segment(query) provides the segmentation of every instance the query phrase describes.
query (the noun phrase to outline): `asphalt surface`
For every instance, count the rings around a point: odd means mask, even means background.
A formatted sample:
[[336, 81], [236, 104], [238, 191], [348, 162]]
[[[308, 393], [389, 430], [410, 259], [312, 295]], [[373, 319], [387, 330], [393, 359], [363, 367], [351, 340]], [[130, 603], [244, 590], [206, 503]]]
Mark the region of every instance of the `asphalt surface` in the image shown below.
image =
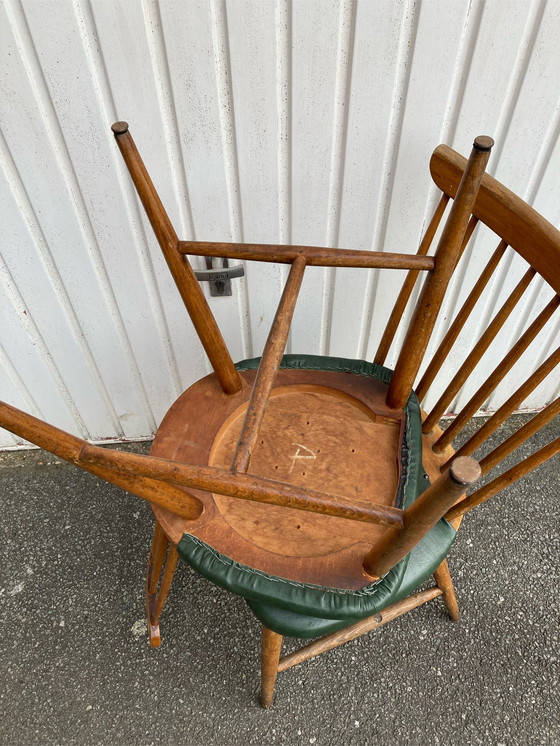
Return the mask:
[[[186, 566], [180, 566], [162, 620], [162, 647], [154, 651], [148, 646], [144, 616], [144, 576], [153, 520], [148, 505], [40, 451], [0, 454], [2, 521], [0, 600], [2, 631], [0, 646], [0, 743], [12, 746], [43, 744], [147, 745], [152, 744], [243, 746], [250, 744], [382, 745], [559, 745], [560, 737], [558, 610], [560, 459], [554, 459], [524, 481], [468, 515], [449, 558], [464, 618], [451, 624], [439, 599], [354, 642], [279, 675], [274, 706], [266, 712], [258, 706], [259, 628], [244, 602], [211, 585]], [[558, 433], [552, 424], [532, 441], [544, 444]], [[146, 450], [146, 444], [135, 444], [133, 450]], [[290, 640], [287, 650], [299, 644]]]

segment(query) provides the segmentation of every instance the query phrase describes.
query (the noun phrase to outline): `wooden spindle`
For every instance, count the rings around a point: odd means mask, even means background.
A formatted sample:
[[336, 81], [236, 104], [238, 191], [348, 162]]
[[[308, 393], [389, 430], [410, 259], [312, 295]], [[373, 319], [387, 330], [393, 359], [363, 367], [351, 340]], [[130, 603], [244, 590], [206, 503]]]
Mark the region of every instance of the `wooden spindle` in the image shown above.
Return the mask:
[[80, 465], [96, 465], [144, 476], [200, 490], [245, 500], [254, 501], [370, 523], [392, 526], [403, 526], [403, 511], [396, 508], [354, 499], [348, 501], [333, 495], [253, 475], [235, 474], [228, 470], [215, 467], [181, 463], [171, 460], [138, 454], [110, 451], [88, 444], [80, 451]]
[[[431, 432], [446, 410], [449, 404], [458, 393], [493, 341], [525, 292], [536, 273], [533, 268], [529, 268], [488, 326], [428, 415], [423, 424], [422, 430], [425, 434]], [[440, 454], [444, 449], [434, 445], [433, 451]]]
[[233, 472], [246, 472], [268, 405], [271, 392], [285, 348], [296, 303], [305, 270], [306, 260], [300, 256], [295, 259], [283, 292], [263, 353], [254, 384], [241, 432], [231, 466]]
[[415, 390], [419, 400], [422, 401], [463, 328], [469, 316], [493, 274], [508, 245], [502, 240], [484, 269], [444, 337]]
[[471, 437], [457, 451], [454, 457], [470, 455], [507, 419], [510, 414], [522, 404], [529, 395], [552, 371], [560, 362], [560, 346], [538, 368]]
[[560, 396], [540, 412], [534, 416], [526, 423], [496, 448], [480, 460], [480, 465], [483, 475], [487, 473], [521, 445], [545, 425], [560, 413]]
[[[405, 310], [407, 306], [419, 275], [418, 271], [410, 270], [407, 274], [396, 301], [384, 331], [374, 358], [374, 363], [383, 365], [385, 362]], [[443, 193], [440, 199], [431, 220], [418, 248], [417, 256], [425, 256], [429, 249], [447, 205], [449, 197]]]
[[537, 317], [510, 350], [502, 361], [495, 369], [443, 433], [434, 445], [434, 449], [445, 449], [468, 423], [526, 350], [554, 313], [560, 304], [560, 296], [556, 295]]
[[102, 464], [82, 464], [79, 457], [84, 447], [89, 445], [86, 441], [68, 433], [3, 402], [0, 402], [0, 426], [69, 462], [143, 499], [147, 500], [190, 520], [194, 520], [202, 514], [203, 509], [201, 501], [174, 485], [166, 485], [159, 481], [148, 477], [132, 473], [122, 473]]
[[447, 520], [452, 521], [460, 517], [490, 498], [535, 469], [540, 465], [560, 452], [560, 437], [556, 439], [511, 468], [452, 507], [445, 516]]
[[278, 666], [280, 658], [283, 636], [269, 629], [263, 625], [262, 630], [261, 657], [261, 691], [260, 702], [262, 707], [266, 709], [271, 706], [274, 692], [275, 684], [278, 672]]
[[418, 303], [403, 344], [387, 394], [387, 405], [393, 408], [404, 408], [410, 394], [433, 330], [450, 278], [455, 267], [468, 222], [474, 207], [480, 184], [493, 142], [492, 138], [481, 136], [476, 139], [448, 219], [441, 236], [435, 256], [435, 268], [426, 280]]
[[434, 266], [434, 258], [430, 257], [401, 253], [381, 252], [296, 245], [260, 244], [189, 241], [180, 241], [177, 248], [180, 253], [195, 255], [223, 257], [233, 259], [292, 264], [296, 258], [301, 257], [305, 259], [307, 266], [364, 268], [418, 270], [431, 270]]
[[394, 604], [386, 607], [379, 612], [337, 631], [315, 640], [281, 658], [278, 667], [278, 671], [282, 672], [327, 651], [353, 640], [390, 622], [404, 614], [442, 595], [443, 591], [438, 587], [431, 587], [412, 594]]
[[454, 459], [449, 469], [434, 483], [429, 487], [405, 510], [403, 529], [388, 529], [364, 559], [364, 571], [372, 577], [381, 577], [409, 553], [412, 549], [433, 527], [445, 514], [467, 487], [475, 483], [480, 478], [481, 470], [477, 462], [469, 457]]
[[220, 331], [189, 262], [177, 252], [178, 238], [128, 129], [127, 122], [116, 122], [112, 127], [116, 141], [153, 229], [167, 264], [192, 322], [224, 392], [230, 394], [238, 392], [242, 387], [242, 380], [235, 367]]
[[449, 617], [453, 621], [458, 621], [461, 615], [454, 588], [447, 560], [445, 558], [434, 572], [434, 578], [438, 587], [442, 590], [443, 600], [447, 609]]

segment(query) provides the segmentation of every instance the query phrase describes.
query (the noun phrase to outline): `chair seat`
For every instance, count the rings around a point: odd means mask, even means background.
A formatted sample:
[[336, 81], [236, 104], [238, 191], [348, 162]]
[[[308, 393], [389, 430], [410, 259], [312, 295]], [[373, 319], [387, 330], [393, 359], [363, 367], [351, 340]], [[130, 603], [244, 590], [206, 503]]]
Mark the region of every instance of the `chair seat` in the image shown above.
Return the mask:
[[[408, 563], [401, 584], [390, 597], [386, 597], [369, 611], [369, 615], [375, 614], [412, 593], [430, 577], [448, 553], [456, 533], [452, 526], [443, 518], [410, 553]], [[335, 632], [363, 618], [359, 616], [352, 619], [327, 619], [301, 614], [268, 603], [247, 600], [249, 607], [261, 623], [278, 634], [298, 638], [314, 638]]]
[[[430, 484], [422, 464], [421, 412], [415, 395], [411, 395], [403, 411], [388, 409], [383, 401], [393, 371], [366, 361], [303, 355], [287, 355], [283, 358], [261, 433], [260, 442], [251, 459], [250, 473], [331, 492], [347, 500], [355, 498], [405, 508]], [[385, 529], [381, 526], [195, 492], [205, 505], [203, 517], [192, 523], [156, 508], [158, 519], [172, 539], [174, 531], [180, 556], [212, 582], [258, 605], [343, 624], [373, 614], [396, 599], [407, 571], [408, 556], [375, 583], [362, 570], [362, 558]], [[166, 416], [155, 438], [152, 454], [167, 458], [228, 468], [244, 417], [253, 377], [259, 358], [238, 363], [237, 367], [247, 379], [247, 389], [234, 396], [217, 396], [213, 376], [203, 379], [182, 395]], [[200, 407], [211, 388], [213, 409]]]

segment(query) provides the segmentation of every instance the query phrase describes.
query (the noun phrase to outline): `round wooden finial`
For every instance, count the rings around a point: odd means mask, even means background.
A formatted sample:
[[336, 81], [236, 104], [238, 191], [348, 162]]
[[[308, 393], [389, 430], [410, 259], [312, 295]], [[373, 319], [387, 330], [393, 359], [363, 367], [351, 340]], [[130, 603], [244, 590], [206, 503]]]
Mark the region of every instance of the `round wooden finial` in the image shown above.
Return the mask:
[[474, 141], [473, 145], [477, 150], [482, 151], [490, 151], [494, 144], [494, 140], [491, 137], [482, 135], [483, 136], [477, 136]]
[[127, 122], [123, 121], [118, 121], [113, 124], [111, 128], [114, 134], [117, 135], [123, 134], [127, 132], [129, 126]]
[[451, 477], [456, 483], [464, 485], [471, 485], [478, 481], [482, 474], [481, 468], [478, 462], [474, 459], [470, 457], [458, 457], [452, 461], [449, 472]]

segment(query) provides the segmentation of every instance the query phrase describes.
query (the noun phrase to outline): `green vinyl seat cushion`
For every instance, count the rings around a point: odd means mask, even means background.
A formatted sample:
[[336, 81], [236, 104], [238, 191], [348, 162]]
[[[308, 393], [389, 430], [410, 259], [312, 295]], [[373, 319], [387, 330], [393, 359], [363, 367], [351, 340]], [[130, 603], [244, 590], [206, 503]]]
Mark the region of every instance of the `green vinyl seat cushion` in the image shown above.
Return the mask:
[[[455, 529], [443, 518], [411, 552], [401, 585], [391, 598], [387, 598], [368, 614], [370, 616], [379, 612], [388, 606], [411, 594], [430, 577], [447, 554], [455, 537]], [[299, 638], [312, 638], [322, 636], [337, 631], [365, 617], [357, 617], [353, 619], [327, 619], [296, 613], [264, 602], [247, 600], [248, 605], [260, 622], [270, 629], [282, 635]]]
[[[414, 569], [414, 579], [407, 582], [406, 577], [410, 555], [404, 558], [383, 577], [360, 589], [352, 589], [320, 586], [271, 575], [252, 567], [248, 567], [221, 553], [195, 536], [185, 533], [177, 546], [180, 556], [199, 572], [217, 585], [245, 598], [253, 606], [255, 613], [270, 616], [271, 628], [275, 629], [271, 617], [280, 618], [281, 613], [288, 612], [301, 617], [299, 623], [294, 615], [286, 627], [298, 631], [298, 637], [306, 625], [304, 617], [343, 626], [376, 613], [396, 599], [402, 588], [411, 586], [422, 574]], [[405, 427], [400, 451], [401, 475], [394, 505], [400, 508], [408, 507], [428, 485], [422, 465], [421, 415], [417, 397], [412, 393], [404, 409]], [[360, 360], [304, 355], [284, 355], [280, 368], [344, 372], [378, 379], [388, 384], [393, 372], [382, 366]], [[440, 550], [435, 551], [435, 567], [445, 555], [455, 532], [446, 522], [434, 528], [433, 539]], [[257, 358], [236, 364], [239, 370], [256, 369], [261, 361]], [[432, 571], [432, 564], [426, 562], [426, 578]], [[307, 626], [310, 630], [314, 622], [308, 621]], [[283, 622], [277, 621], [276, 627], [280, 628]], [[434, 544], [431, 539], [426, 546]]]

